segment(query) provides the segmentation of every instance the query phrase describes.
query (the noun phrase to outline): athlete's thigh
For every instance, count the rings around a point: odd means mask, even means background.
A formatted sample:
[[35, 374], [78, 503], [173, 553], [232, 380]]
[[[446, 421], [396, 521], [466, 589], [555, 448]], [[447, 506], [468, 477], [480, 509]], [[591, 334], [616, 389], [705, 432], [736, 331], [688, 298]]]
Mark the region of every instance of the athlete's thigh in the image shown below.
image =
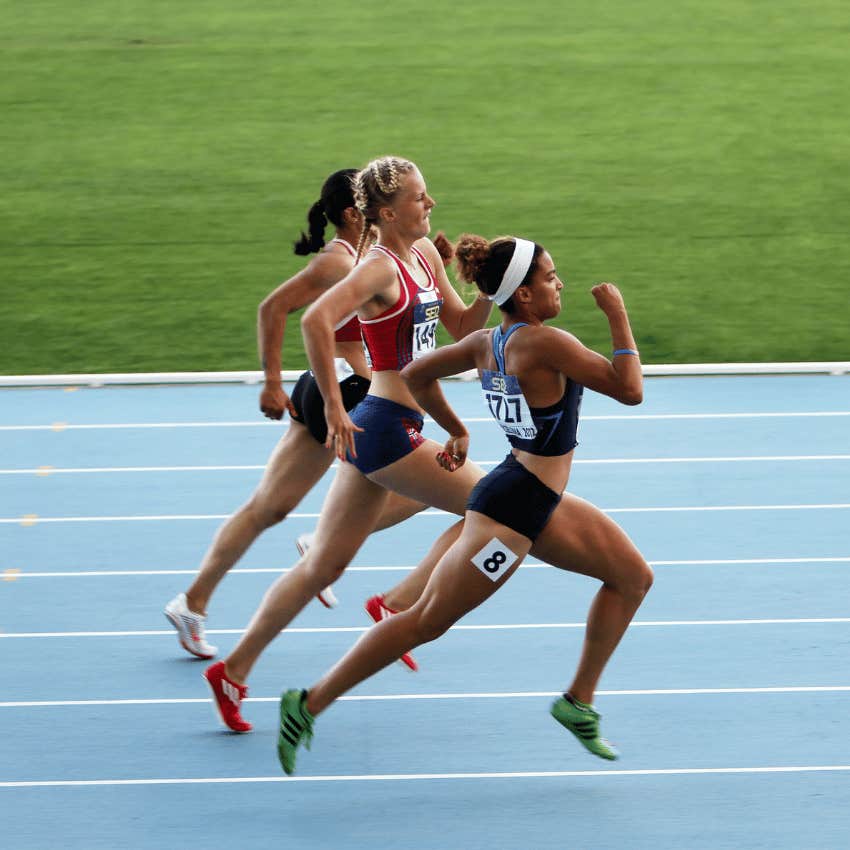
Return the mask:
[[352, 559], [364, 541], [372, 531], [386, 501], [387, 491], [364, 476], [350, 463], [341, 463], [323, 504], [314, 539], [309, 552], [309, 558], [318, 562], [324, 559], [347, 563]]
[[329, 468], [334, 458], [333, 452], [320, 444], [312, 437], [305, 426], [296, 422], [291, 422], [288, 431], [281, 439], [273, 451], [255, 495], [268, 504], [277, 507], [294, 508], [315, 485]]
[[461, 536], [438, 563], [417, 605], [423, 604], [427, 613], [429, 608], [436, 609], [440, 618], [453, 622], [478, 606], [497, 591], [519, 567], [529, 550], [531, 542], [528, 538], [478, 512], [467, 511]]
[[444, 447], [432, 440], [425, 440], [420, 446], [400, 459], [370, 474], [370, 479], [388, 489], [433, 507], [463, 516], [469, 496], [474, 486], [485, 475], [482, 469], [469, 461], [453, 472], [447, 471], [437, 463], [436, 456]]
[[646, 568], [646, 563], [638, 550], [623, 530], [597, 507], [573, 494], [565, 493], [546, 526], [531, 548], [532, 555], [556, 567], [596, 578], [606, 583], [618, 583], [635, 572]]
[[394, 491], [387, 491], [387, 498], [381, 520], [385, 527], [396, 524], [405, 520], [424, 510], [429, 506], [422, 502], [410, 498]]

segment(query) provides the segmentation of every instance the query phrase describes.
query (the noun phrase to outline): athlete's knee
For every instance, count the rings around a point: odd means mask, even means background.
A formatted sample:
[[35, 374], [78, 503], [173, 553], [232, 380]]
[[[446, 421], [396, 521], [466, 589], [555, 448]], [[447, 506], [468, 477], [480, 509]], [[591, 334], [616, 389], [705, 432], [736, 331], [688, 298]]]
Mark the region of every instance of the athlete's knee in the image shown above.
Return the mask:
[[283, 521], [288, 515], [291, 509], [291, 505], [268, 497], [263, 494], [258, 493], [253, 495], [243, 509], [250, 514], [251, 518], [260, 529], [265, 530]]
[[641, 557], [637, 557], [619, 583], [619, 590], [626, 598], [635, 603], [640, 604], [651, 588], [654, 580], [654, 574], [652, 569]]
[[311, 549], [302, 559], [299, 565], [309, 577], [311, 582], [321, 589], [337, 581], [342, 575], [348, 565], [349, 561], [343, 558], [330, 556], [321, 552], [316, 547]]

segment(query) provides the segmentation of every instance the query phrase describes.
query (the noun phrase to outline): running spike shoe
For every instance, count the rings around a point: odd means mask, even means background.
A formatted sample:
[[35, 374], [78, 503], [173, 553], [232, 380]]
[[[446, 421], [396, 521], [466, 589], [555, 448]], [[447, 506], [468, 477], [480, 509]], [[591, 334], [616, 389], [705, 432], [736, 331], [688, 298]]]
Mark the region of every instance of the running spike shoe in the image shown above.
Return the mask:
[[285, 773], [289, 775], [294, 773], [298, 746], [303, 742], [306, 748], [310, 749], [313, 736], [313, 728], [314, 718], [307, 709], [305, 703], [307, 694], [306, 690], [293, 690], [286, 690], [281, 696], [280, 705], [280, 722], [277, 749], [280, 763]]
[[166, 605], [164, 612], [165, 616], [177, 631], [180, 644], [186, 651], [195, 656], [204, 659], [212, 659], [217, 654], [217, 648], [208, 644], [205, 638], [205, 625], [206, 617], [189, 610], [185, 593], [180, 593]]
[[599, 731], [600, 714], [591, 706], [574, 699], [570, 700], [562, 696], [553, 702], [550, 709], [552, 716], [567, 729], [574, 734], [579, 741], [589, 752], [603, 759], [614, 760], [619, 759], [619, 752], [605, 739], [600, 736]]
[[225, 664], [223, 660], [208, 667], [203, 675], [211, 690], [220, 719], [230, 730], [241, 733], [250, 732], [253, 728], [251, 723], [247, 722], [240, 714], [241, 701], [247, 697], [248, 687], [238, 683], [228, 678], [225, 672]]
[[[375, 595], [367, 600], [364, 605], [366, 611], [376, 624], [398, 613], [385, 605], [383, 595]], [[399, 660], [413, 672], [418, 671], [418, 664], [409, 653], [405, 653]]]

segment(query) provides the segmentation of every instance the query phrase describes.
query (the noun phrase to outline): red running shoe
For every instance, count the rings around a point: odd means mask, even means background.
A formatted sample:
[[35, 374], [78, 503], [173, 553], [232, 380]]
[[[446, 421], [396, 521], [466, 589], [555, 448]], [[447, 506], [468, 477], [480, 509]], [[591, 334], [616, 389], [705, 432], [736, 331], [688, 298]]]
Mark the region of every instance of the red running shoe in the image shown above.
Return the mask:
[[243, 733], [253, 730], [252, 724], [244, 720], [240, 713], [241, 702], [247, 696], [248, 690], [247, 686], [236, 683], [226, 676], [224, 660], [212, 665], [204, 671], [204, 676], [212, 692], [219, 716], [224, 724], [233, 731]]
[[[384, 599], [383, 595], [377, 595], [368, 599], [365, 603], [364, 607], [371, 618], [377, 623], [398, 613], [398, 612], [387, 607], [384, 603]], [[418, 665], [409, 653], [404, 653], [399, 660], [413, 672], [418, 671]]]

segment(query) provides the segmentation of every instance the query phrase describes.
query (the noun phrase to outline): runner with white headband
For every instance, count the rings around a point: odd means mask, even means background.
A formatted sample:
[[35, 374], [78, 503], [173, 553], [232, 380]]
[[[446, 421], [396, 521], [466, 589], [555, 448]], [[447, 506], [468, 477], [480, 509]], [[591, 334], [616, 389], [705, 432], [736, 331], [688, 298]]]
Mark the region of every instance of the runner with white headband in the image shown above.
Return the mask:
[[642, 370], [622, 296], [615, 285], [603, 282], [590, 291], [608, 320], [614, 352], [610, 359], [585, 347], [575, 336], [543, 323], [560, 314], [562, 285], [549, 252], [531, 241], [503, 237], [492, 242], [476, 236], [463, 236], [455, 249], [462, 278], [477, 284], [483, 296], [496, 301], [503, 313], [500, 327], [476, 332], [409, 364], [401, 374], [417, 403], [450, 435], [446, 445], [456, 460], [443, 453], [437, 459], [441, 468], [464, 471], [468, 432], [443, 395], [437, 379], [475, 368], [480, 371], [485, 404], [511, 444], [511, 451], [502, 463], [478, 481], [467, 500], [462, 535], [439, 562], [419, 600], [411, 608], [373, 627], [312, 689], [287, 691], [282, 695], [278, 753], [284, 772], [293, 773], [298, 746], [312, 739], [314, 718], [346, 692], [404, 653], [440, 636], [462, 617], [486, 600], [508, 580], [529, 552], [557, 566], [601, 580], [602, 584], [588, 614], [584, 647], [572, 682], [551, 706], [551, 715], [574, 735], [589, 752], [604, 759], [616, 759], [619, 753], [600, 735], [600, 716], [592, 704], [600, 675], [652, 583], [652, 571], [625, 533], [599, 509], [565, 491], [571, 467], [584, 386], [630, 405], [642, 401]]

